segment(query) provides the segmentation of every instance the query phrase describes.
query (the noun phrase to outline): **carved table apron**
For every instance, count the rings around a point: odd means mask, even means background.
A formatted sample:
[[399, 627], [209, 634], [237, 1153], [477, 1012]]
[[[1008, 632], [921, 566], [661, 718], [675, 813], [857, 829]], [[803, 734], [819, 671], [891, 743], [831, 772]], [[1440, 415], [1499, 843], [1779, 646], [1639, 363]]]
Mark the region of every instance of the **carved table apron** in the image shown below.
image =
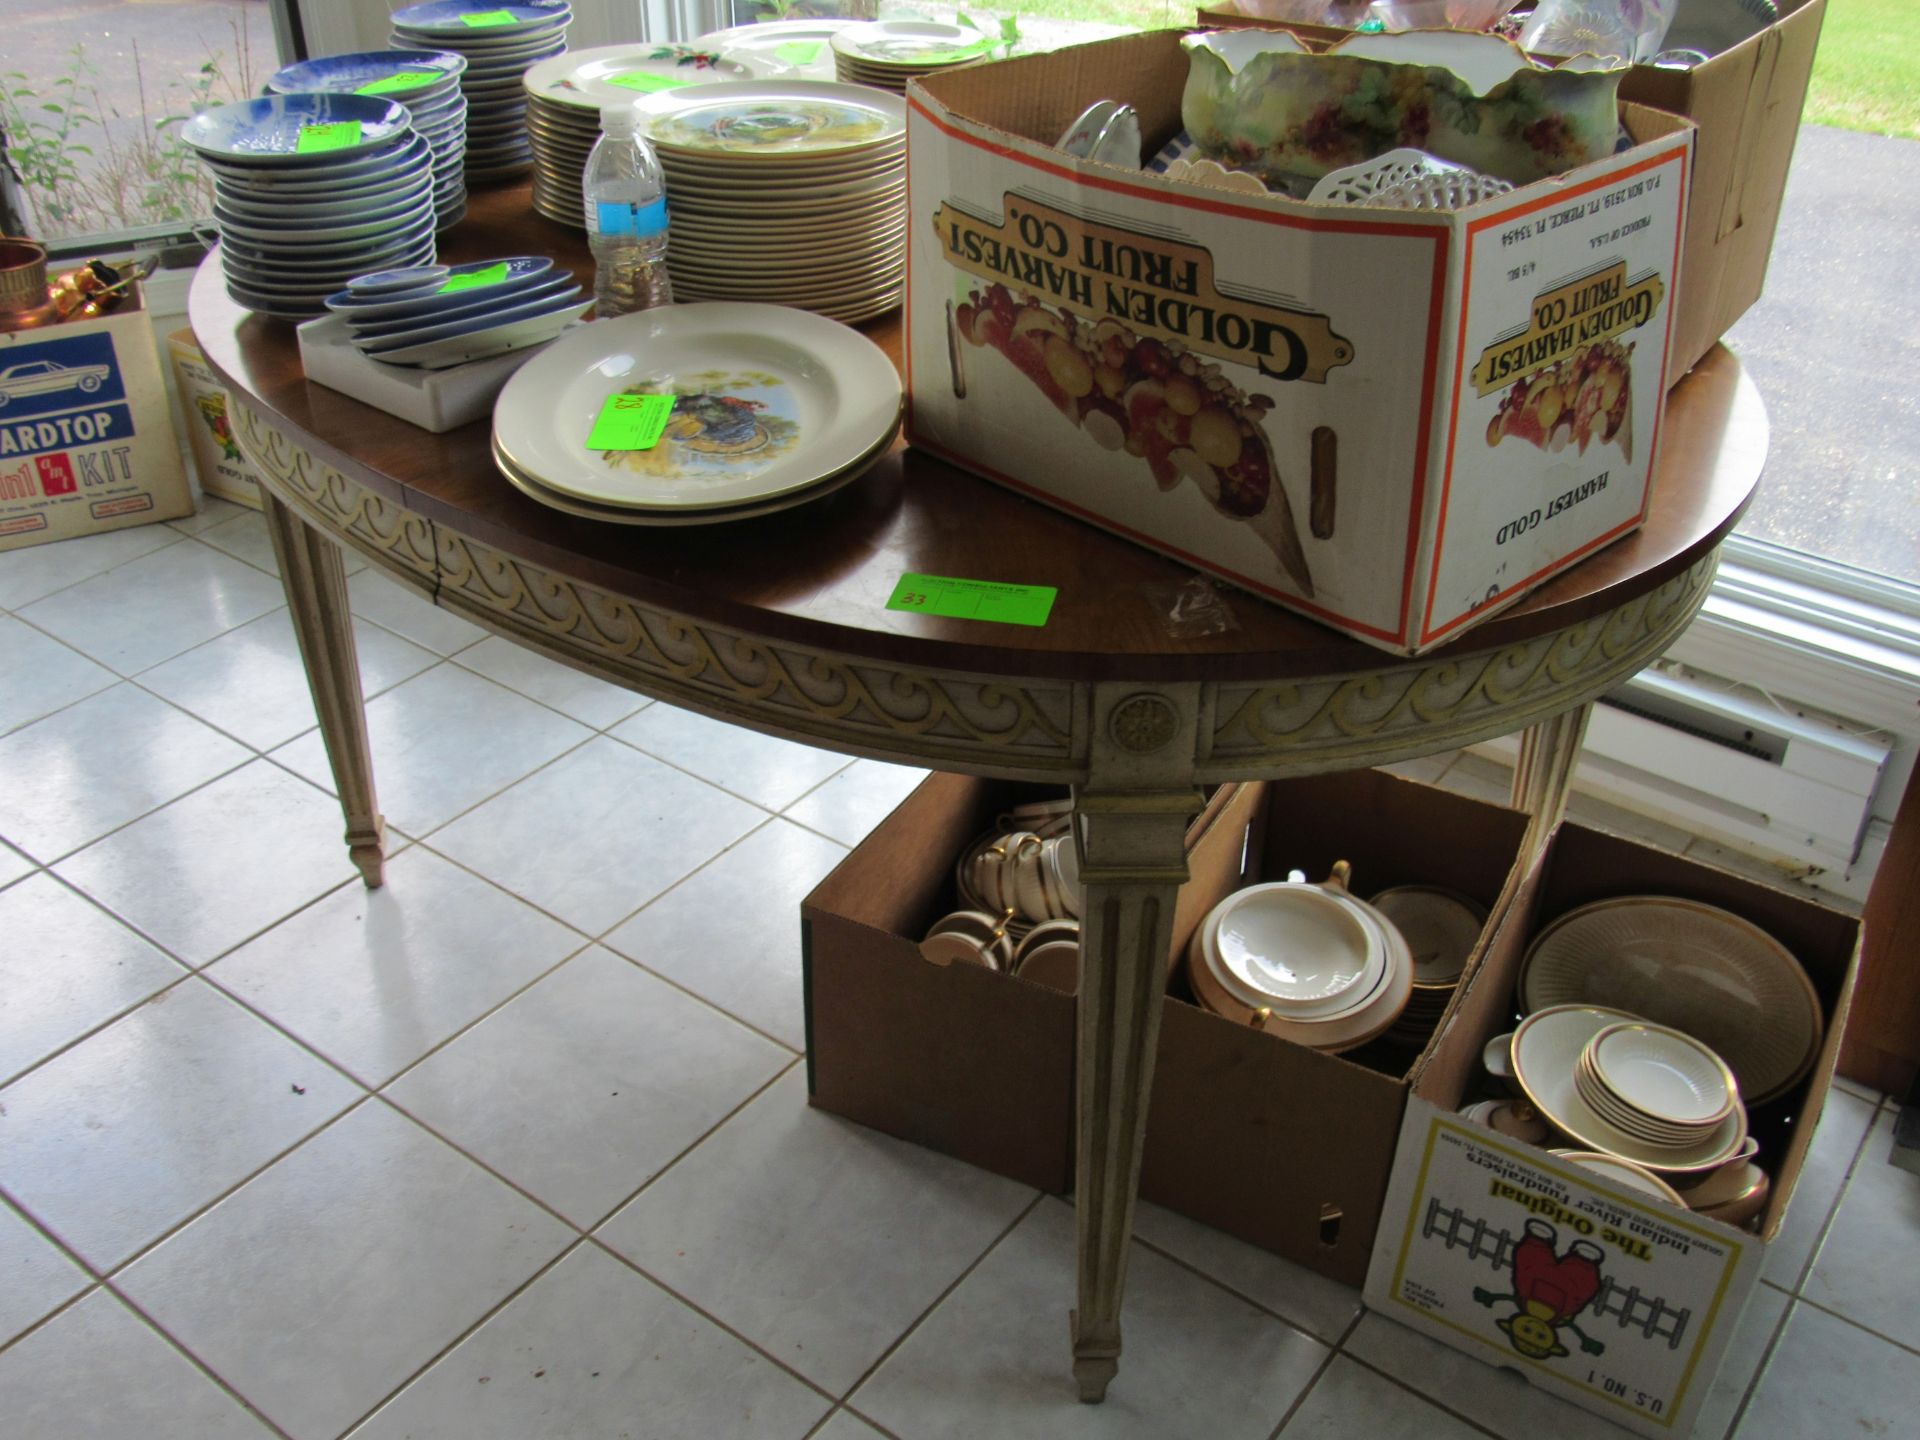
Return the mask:
[[[1237, 631], [1196, 641], [1169, 638], [1142, 593], [1185, 576], [1180, 566], [900, 447], [846, 491], [786, 515], [695, 531], [632, 530], [562, 517], [521, 498], [490, 468], [484, 424], [435, 437], [303, 381], [290, 328], [244, 314], [225, 296], [214, 257], [196, 278], [189, 313], [208, 359], [229, 385], [234, 434], [260, 476], [266, 515], [345, 817], [347, 843], [369, 886], [381, 884], [382, 838], [339, 545], [445, 608], [542, 653], [639, 692], [770, 733], [848, 752], [952, 771], [1071, 784], [1080, 821], [1086, 894], [1077, 1047], [1078, 1300], [1071, 1327], [1081, 1398], [1102, 1399], [1121, 1353], [1121, 1307], [1176, 890], [1186, 877], [1182, 835], [1209, 783], [1366, 767], [1523, 731], [1514, 795], [1540, 833], [1558, 817], [1589, 703], [1657, 657], [1688, 624], [1710, 586], [1718, 547], [1751, 496], [1766, 450], [1765, 412], [1734, 358], [1718, 350], [1671, 395], [1648, 524], [1444, 649], [1413, 660], [1387, 655], [1232, 592]], [[904, 571], [1059, 585], [1055, 617], [1041, 631], [885, 611], [884, 601]], [[589, 271], [580, 237], [525, 215], [524, 189], [478, 195], [471, 219], [445, 239], [445, 260], [544, 250]], [[898, 319], [868, 329], [898, 357]]]

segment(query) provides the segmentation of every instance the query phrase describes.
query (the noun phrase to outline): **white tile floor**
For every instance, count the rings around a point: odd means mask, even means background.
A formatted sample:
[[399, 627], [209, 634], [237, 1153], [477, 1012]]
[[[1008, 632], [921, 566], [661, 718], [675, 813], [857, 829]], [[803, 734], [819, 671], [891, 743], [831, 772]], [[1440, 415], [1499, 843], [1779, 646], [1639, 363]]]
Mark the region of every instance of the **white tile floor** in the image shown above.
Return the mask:
[[[507, 645], [369, 572], [352, 580], [383, 804], [397, 831], [387, 887], [370, 894], [352, 878], [288, 627], [257, 519], [216, 501], [193, 520], [0, 556], [0, 1417], [7, 1440], [534, 1440], [1078, 1436], [1535, 1440], [1623, 1433], [1361, 1309], [1356, 1293], [1149, 1206], [1132, 1263], [1125, 1367], [1105, 1407], [1075, 1404], [1065, 1363], [1072, 1215], [1063, 1202], [805, 1108], [796, 902], [919, 776], [769, 740], [645, 702]], [[1885, 1165], [1893, 1111], [1845, 1089], [1831, 1101], [1795, 1205], [1695, 1436], [1710, 1440], [1913, 1434], [1920, 1407], [1919, 1178]], [[1471, 757], [1407, 767], [1424, 778], [1498, 793], [1501, 776]]]

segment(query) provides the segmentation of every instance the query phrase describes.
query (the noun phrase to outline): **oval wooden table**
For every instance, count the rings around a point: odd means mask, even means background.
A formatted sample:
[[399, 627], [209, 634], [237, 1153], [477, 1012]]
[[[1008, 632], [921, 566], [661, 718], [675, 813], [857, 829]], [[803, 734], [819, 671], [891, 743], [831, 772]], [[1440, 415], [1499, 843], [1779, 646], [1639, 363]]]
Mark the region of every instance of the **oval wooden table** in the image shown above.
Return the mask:
[[[1196, 639], [1171, 637], [1161, 590], [1189, 578], [1182, 566], [900, 445], [859, 481], [813, 504], [763, 519], [697, 528], [645, 529], [575, 519], [529, 501], [494, 471], [485, 423], [436, 436], [303, 379], [291, 326], [249, 315], [226, 296], [215, 256], [195, 278], [189, 318], [209, 361], [230, 388], [232, 428], [261, 479], [266, 514], [346, 819], [347, 843], [369, 886], [381, 883], [381, 835], [339, 544], [444, 607], [544, 654], [645, 694], [791, 739], [930, 768], [1071, 784], [1080, 821], [1087, 891], [1078, 1028], [1078, 1288], [1073, 1354], [1082, 1399], [1099, 1400], [1118, 1367], [1121, 1305], [1175, 893], [1186, 876], [1181, 836], [1206, 783], [1365, 767], [1524, 731], [1514, 797], [1543, 825], [1557, 817], [1589, 703], [1657, 657], [1687, 625], [1707, 593], [1721, 543], [1752, 496], [1767, 449], [1765, 410], [1733, 356], [1718, 349], [1671, 394], [1648, 523], [1443, 649], [1413, 660], [1387, 655], [1236, 591], [1227, 596], [1238, 627]], [[1058, 587], [1047, 625], [1035, 629], [890, 611], [884, 604], [907, 571]], [[591, 279], [582, 236], [531, 214], [523, 187], [476, 195], [468, 220], [442, 240], [446, 260], [546, 252]], [[898, 359], [898, 316], [867, 329]]]

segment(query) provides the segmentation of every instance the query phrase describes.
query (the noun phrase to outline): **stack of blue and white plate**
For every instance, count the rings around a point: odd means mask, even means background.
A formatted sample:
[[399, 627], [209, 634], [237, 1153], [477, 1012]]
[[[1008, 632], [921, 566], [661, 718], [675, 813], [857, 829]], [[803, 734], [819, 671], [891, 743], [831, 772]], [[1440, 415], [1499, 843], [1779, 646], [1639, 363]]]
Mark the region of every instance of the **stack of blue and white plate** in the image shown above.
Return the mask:
[[282, 68], [267, 83], [273, 93], [351, 93], [376, 96], [403, 104], [409, 112], [415, 131], [427, 140], [432, 150], [436, 228], [445, 230], [465, 214], [464, 156], [468, 102], [459, 89], [459, 79], [468, 62], [457, 54], [407, 50], [357, 53], [315, 59]]
[[431, 0], [394, 11], [390, 43], [394, 48], [458, 53], [469, 62], [459, 84], [468, 103], [465, 173], [469, 183], [484, 184], [524, 175], [532, 166], [533, 154], [526, 126], [527, 101], [521, 78], [530, 67], [566, 50], [565, 31], [572, 17], [568, 0], [525, 0], [521, 3], [498, 4], [490, 0]]
[[326, 308], [345, 318], [352, 344], [370, 357], [388, 363], [438, 369], [546, 343], [583, 315], [593, 302], [567, 270], [556, 271], [549, 257], [519, 256], [455, 266], [422, 266], [366, 274], [348, 280], [346, 289], [325, 299]]
[[406, 107], [381, 97], [348, 94], [271, 95], [203, 111], [181, 128], [180, 135], [214, 174], [214, 213], [229, 294], [247, 309], [279, 318], [299, 319], [323, 313], [325, 299], [351, 277], [379, 269], [430, 263], [435, 257], [434, 187], [429, 143], [413, 131]]

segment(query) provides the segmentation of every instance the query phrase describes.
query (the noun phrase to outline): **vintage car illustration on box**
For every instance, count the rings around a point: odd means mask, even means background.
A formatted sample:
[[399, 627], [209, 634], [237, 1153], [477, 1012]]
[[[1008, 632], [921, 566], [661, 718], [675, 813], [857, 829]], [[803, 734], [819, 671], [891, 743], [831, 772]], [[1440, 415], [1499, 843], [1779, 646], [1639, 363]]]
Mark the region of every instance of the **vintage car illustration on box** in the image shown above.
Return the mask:
[[111, 376], [111, 366], [104, 364], [65, 366], [51, 360], [34, 360], [20, 363], [0, 370], [0, 408], [15, 399], [73, 389], [85, 394], [96, 393]]

